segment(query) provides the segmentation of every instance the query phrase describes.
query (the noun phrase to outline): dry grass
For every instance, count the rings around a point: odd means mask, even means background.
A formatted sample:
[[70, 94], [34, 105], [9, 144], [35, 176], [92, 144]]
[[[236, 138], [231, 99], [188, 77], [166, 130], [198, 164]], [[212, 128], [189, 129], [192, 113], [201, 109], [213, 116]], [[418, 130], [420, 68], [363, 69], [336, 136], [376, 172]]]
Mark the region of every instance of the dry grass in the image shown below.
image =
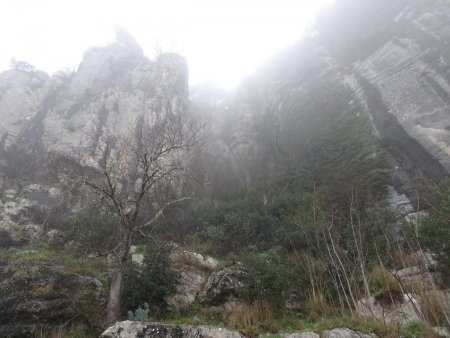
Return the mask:
[[387, 270], [384, 266], [379, 265], [375, 265], [370, 273], [368, 277], [368, 281], [370, 290], [373, 294], [377, 295], [389, 290], [402, 290], [397, 279], [393, 276], [391, 272]]
[[282, 327], [274, 327], [277, 326], [275, 320], [274, 309], [271, 303], [266, 300], [262, 299], [258, 299], [250, 303], [236, 303], [228, 309], [228, 314], [227, 323], [229, 327], [236, 328], [247, 328], [260, 325], [263, 323], [269, 323], [269, 326], [274, 326], [267, 329], [272, 332], [278, 332]]
[[90, 332], [83, 326], [70, 326], [72, 325], [67, 326], [61, 325], [62, 326], [55, 327], [51, 329], [46, 330], [42, 328], [35, 336], [35, 338], [91, 338], [98, 337], [98, 334], [94, 332]]
[[328, 303], [325, 297], [322, 293], [315, 292], [314, 297], [311, 293], [306, 306], [308, 319], [312, 321], [316, 321], [322, 318], [327, 318], [333, 316], [337, 314], [337, 310], [332, 306]]
[[445, 290], [418, 290], [416, 291], [420, 298], [422, 304], [422, 308], [427, 322], [435, 326], [442, 326], [447, 322], [446, 315], [450, 316], [450, 293]]

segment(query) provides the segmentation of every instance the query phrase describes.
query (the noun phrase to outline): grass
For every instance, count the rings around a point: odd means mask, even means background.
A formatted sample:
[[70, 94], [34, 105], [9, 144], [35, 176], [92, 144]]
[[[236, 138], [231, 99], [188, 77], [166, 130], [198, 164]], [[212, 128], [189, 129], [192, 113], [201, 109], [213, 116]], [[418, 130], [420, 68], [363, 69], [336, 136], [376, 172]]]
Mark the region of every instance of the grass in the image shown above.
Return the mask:
[[17, 202], [17, 198], [11, 197], [6, 195], [4, 192], [0, 191], [0, 201], [4, 202], [2, 203], [13, 202]]
[[[173, 314], [173, 316], [163, 321], [165, 323], [177, 325], [211, 325], [219, 327], [225, 327], [239, 332], [249, 337], [257, 337], [261, 335], [265, 337], [279, 337], [280, 333], [313, 332], [319, 333], [325, 331], [343, 327], [364, 333], [374, 333], [381, 338], [394, 338], [405, 335], [407, 328], [403, 328], [386, 325], [378, 321], [354, 315], [328, 317], [313, 321], [302, 318], [298, 316], [286, 314], [273, 313], [269, 316], [258, 315], [256, 320], [250, 320], [248, 312], [243, 321], [235, 321], [236, 317], [245, 313], [241, 311], [237, 311], [235, 318], [231, 317], [223, 319], [206, 315], [200, 311], [196, 313], [192, 312]], [[249, 307], [244, 310], [251, 310]]]
[[0, 260], [15, 262], [21, 262], [44, 261], [63, 266], [68, 269], [68, 274], [78, 274], [96, 278], [105, 286], [107, 282], [104, 272], [106, 272], [108, 266], [107, 259], [98, 257], [96, 258], [91, 258], [83, 256], [77, 257], [72, 256], [67, 253], [56, 250], [50, 248], [48, 244], [44, 242], [36, 242], [19, 249], [16, 248], [0, 249]]
[[76, 325], [78, 326], [68, 327], [61, 326], [45, 331], [43, 330], [36, 335], [36, 338], [93, 338], [98, 337], [98, 333], [93, 332], [84, 326], [82, 325]]

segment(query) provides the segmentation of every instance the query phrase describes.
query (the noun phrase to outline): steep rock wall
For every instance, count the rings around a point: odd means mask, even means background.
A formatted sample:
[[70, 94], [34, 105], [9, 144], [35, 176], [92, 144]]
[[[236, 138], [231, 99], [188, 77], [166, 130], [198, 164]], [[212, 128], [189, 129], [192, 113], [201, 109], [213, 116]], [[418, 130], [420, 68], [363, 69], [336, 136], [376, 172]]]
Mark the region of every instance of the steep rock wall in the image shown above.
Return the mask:
[[[346, 135], [360, 146], [361, 153], [353, 152], [359, 156], [369, 156], [369, 150], [373, 148], [373, 156], [381, 156], [380, 148], [388, 154], [388, 168], [392, 185], [398, 193], [414, 198], [415, 177], [419, 171], [436, 182], [450, 173], [450, 4], [446, 1], [373, 1], [337, 0], [335, 6], [318, 18], [317, 31], [310, 37], [305, 37], [296, 45], [284, 51], [265, 65], [236, 91], [232, 99], [218, 100], [209, 108], [223, 119], [212, 120], [215, 145], [211, 153], [227, 154], [214, 161], [221, 164], [211, 175], [215, 179], [223, 167], [229, 168], [227, 185], [266, 189], [270, 180], [280, 174], [280, 166], [299, 166], [310, 157], [322, 158], [321, 150], [333, 143], [348, 147], [340, 138]], [[343, 128], [343, 135], [333, 135], [334, 139], [319, 139], [317, 135], [340, 129], [331, 125], [343, 117], [357, 121]], [[377, 140], [353, 136], [355, 126], [363, 128], [365, 118], [371, 122], [371, 133]], [[353, 173], [356, 179], [360, 173]], [[324, 128], [328, 124], [332, 127]]]
[[2, 121], [0, 130], [1, 150], [6, 150], [8, 146], [15, 145], [27, 150], [31, 150], [39, 146], [41, 150], [55, 152], [68, 157], [79, 156], [87, 163], [103, 137], [110, 136], [127, 138], [132, 137], [144, 120], [150, 125], [170, 114], [184, 114], [188, 104], [187, 65], [183, 58], [174, 54], [162, 54], [154, 61], [147, 60], [138, 46], [131, 43], [128, 36], [122, 37], [118, 36], [119, 41], [103, 48], [92, 48], [86, 51], [82, 62], [76, 72], [60, 71], [50, 77], [39, 71], [26, 71], [14, 69], [0, 74], [0, 120]]

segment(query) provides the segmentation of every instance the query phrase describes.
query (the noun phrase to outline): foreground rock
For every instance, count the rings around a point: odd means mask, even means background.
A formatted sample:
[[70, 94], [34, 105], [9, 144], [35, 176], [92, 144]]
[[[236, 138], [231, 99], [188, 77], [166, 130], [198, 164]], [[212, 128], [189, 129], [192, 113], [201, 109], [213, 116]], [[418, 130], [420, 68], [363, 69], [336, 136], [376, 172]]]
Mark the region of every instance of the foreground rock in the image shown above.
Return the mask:
[[[41, 330], [51, 329], [74, 319], [96, 325], [96, 319], [101, 320], [102, 314], [101, 310], [104, 306], [102, 285], [97, 279], [73, 273], [65, 268], [48, 262], [38, 261], [24, 261], [20, 262], [0, 262], [0, 337], [33, 337]], [[80, 316], [81, 312], [86, 317]], [[85, 311], [88, 308], [90, 312]]]
[[317, 333], [309, 332], [304, 332], [300, 333], [295, 333], [284, 336], [284, 338], [320, 338], [320, 337]]
[[99, 338], [160, 338], [168, 337], [179, 338], [198, 338], [202, 337], [231, 338], [240, 338], [244, 336], [237, 332], [222, 328], [207, 326], [175, 325], [156, 323], [135, 322], [131, 321], [126, 321], [122, 322], [119, 322], [105, 331]]
[[373, 338], [378, 337], [374, 334], [366, 334], [359, 332], [353, 331], [347, 328], [337, 328], [330, 331], [324, 331], [322, 335], [323, 338]]
[[[119, 322], [109, 328], [99, 337], [102, 338], [244, 338], [244, 336], [238, 332], [222, 328], [207, 326], [177, 325], [131, 321]], [[376, 338], [376, 334], [366, 334], [359, 332], [353, 331], [347, 328], [339, 328], [329, 331], [323, 331], [322, 338]], [[312, 332], [298, 332], [300, 333], [282, 334], [278, 336], [285, 338], [321, 338], [319, 334]]]

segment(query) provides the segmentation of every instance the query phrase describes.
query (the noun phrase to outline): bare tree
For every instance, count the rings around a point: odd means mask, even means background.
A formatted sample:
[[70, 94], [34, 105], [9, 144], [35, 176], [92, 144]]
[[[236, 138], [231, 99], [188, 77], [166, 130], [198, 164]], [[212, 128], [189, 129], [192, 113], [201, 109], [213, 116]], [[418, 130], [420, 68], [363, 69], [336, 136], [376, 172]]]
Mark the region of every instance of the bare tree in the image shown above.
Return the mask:
[[[109, 294], [107, 309], [107, 324], [111, 325], [117, 321], [120, 314], [121, 292], [124, 266], [129, 256], [133, 239], [138, 234], [146, 236], [147, 231], [151, 229], [167, 208], [192, 197], [182, 192], [182, 183], [187, 175], [186, 158], [197, 143], [197, 139], [200, 129], [192, 126], [188, 127], [181, 117], [172, 115], [152, 125], [143, 123], [143, 119], [129, 130], [128, 136], [121, 140], [111, 137], [103, 141], [99, 147], [99, 158], [98, 171], [102, 174], [89, 176], [82, 174], [78, 179], [84, 188], [96, 195], [98, 200], [107, 212], [111, 213], [118, 219], [117, 232], [118, 241], [111, 250], [100, 254], [114, 256], [114, 267]], [[148, 219], [143, 216], [145, 209]]]

